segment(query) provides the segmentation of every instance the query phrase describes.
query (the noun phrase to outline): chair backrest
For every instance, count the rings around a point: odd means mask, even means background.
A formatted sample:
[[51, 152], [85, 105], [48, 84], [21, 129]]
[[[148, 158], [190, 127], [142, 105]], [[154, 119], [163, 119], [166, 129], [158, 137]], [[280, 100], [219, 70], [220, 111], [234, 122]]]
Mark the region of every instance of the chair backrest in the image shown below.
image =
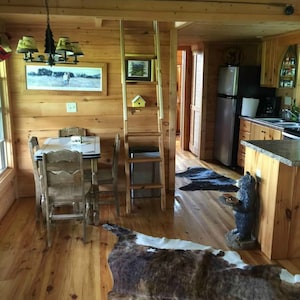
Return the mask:
[[82, 155], [80, 152], [67, 150], [62, 150], [58, 151], [43, 154], [43, 183], [44, 181], [46, 200], [50, 199], [52, 203], [56, 203], [59, 205], [71, 204], [75, 202], [79, 202], [83, 200], [85, 196], [84, 187], [84, 176]]
[[36, 182], [39, 181], [39, 177], [40, 177], [38, 166], [38, 162], [35, 160], [34, 155], [37, 150], [39, 150], [40, 146], [39, 148], [38, 138], [34, 136], [33, 136], [29, 138], [28, 143], [29, 150], [32, 163], [33, 167], [33, 170], [34, 178]]
[[120, 144], [120, 135], [118, 134], [116, 134], [114, 144], [113, 156], [112, 169], [112, 176], [114, 180], [117, 180], [118, 176], [118, 166], [119, 162]]
[[71, 127], [69, 128], [64, 128], [59, 130], [59, 137], [64, 137], [77, 136], [75, 135], [82, 136], [86, 136], [87, 134], [87, 130], [85, 128], [75, 127]]

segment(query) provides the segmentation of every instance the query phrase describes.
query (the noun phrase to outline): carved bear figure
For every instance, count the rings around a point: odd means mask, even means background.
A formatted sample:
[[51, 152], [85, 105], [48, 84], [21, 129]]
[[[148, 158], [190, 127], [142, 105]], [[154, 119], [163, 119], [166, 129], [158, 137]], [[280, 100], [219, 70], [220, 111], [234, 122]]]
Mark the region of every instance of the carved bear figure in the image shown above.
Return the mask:
[[240, 178], [237, 182], [239, 189], [237, 193], [237, 197], [239, 201], [239, 204], [233, 207], [235, 218], [235, 222], [237, 227], [236, 229], [239, 234], [240, 240], [247, 240], [251, 239], [251, 237], [255, 223], [256, 215], [257, 196], [256, 189], [256, 181], [254, 177], [247, 171], [246, 174]]
[[229, 246], [235, 249], [246, 249], [253, 248], [255, 244], [255, 238], [253, 241], [253, 233], [256, 221], [257, 205], [256, 179], [248, 172], [240, 178], [237, 182], [237, 186], [240, 188], [237, 194], [238, 203], [233, 206], [236, 228], [232, 230], [225, 235], [226, 241]]

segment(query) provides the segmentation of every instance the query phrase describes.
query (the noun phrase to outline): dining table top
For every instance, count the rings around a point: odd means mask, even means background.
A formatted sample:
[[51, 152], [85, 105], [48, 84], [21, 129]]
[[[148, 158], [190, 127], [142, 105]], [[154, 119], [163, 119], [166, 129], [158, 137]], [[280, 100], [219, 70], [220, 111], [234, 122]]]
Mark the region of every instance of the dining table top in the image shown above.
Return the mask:
[[65, 150], [78, 151], [82, 153], [83, 159], [91, 159], [100, 158], [101, 154], [100, 143], [100, 136], [81, 136], [81, 142], [76, 142], [72, 141], [71, 137], [60, 137], [50, 138], [46, 139], [44, 143], [39, 150], [36, 151], [34, 156], [36, 160], [42, 160], [43, 154], [53, 151]]

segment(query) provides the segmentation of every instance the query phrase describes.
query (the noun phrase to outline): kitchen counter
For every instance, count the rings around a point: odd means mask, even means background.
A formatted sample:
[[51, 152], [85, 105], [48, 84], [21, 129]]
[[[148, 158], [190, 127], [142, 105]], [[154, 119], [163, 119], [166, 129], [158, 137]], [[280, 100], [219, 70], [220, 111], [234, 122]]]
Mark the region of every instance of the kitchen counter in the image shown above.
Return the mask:
[[259, 140], [243, 141], [242, 139], [241, 144], [259, 152], [279, 161], [280, 162], [289, 166], [296, 166], [296, 167], [300, 166], [300, 140]]
[[[276, 122], [265, 121], [269, 118], [255, 118], [243, 116], [241, 116], [239, 117], [245, 120], [251, 121], [251, 122], [265, 126], [267, 126], [271, 128], [283, 131], [287, 124], [290, 123], [298, 123], [294, 121], [286, 121], [282, 122], [286, 125], [283, 126], [281, 122], [276, 123]], [[270, 118], [271, 120], [275, 118]], [[300, 123], [299, 124], [300, 126]]]
[[270, 122], [266, 122], [264, 119], [266, 118], [255, 118], [243, 116], [240, 116], [241, 119], [242, 117], [242, 119], [250, 121], [261, 125], [270, 127], [275, 129], [282, 130], [283, 130], [283, 127], [281, 126], [276, 125], [276, 122], [275, 124]]
[[299, 187], [300, 177], [300, 140], [250, 140], [241, 142], [245, 147], [246, 151], [245, 156], [245, 170], [251, 174], [260, 178], [258, 186], [259, 202], [259, 210], [257, 239], [262, 252], [270, 259], [283, 259], [300, 258], [300, 191]]

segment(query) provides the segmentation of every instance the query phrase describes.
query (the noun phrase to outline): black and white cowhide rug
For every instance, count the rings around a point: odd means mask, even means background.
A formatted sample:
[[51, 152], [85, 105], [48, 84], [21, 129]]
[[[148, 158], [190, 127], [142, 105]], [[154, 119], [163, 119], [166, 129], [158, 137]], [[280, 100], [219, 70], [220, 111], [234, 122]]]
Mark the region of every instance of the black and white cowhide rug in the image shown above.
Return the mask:
[[176, 173], [176, 177], [184, 177], [192, 181], [178, 189], [185, 191], [206, 190], [215, 190], [225, 192], [234, 192], [238, 191], [238, 187], [235, 185], [236, 181], [232, 179], [225, 176], [219, 174], [212, 170], [201, 167], [191, 167], [186, 170], [187, 171]]
[[263, 265], [253, 266], [245, 264], [241, 259], [237, 252], [217, 250], [210, 247], [182, 240], [151, 237], [116, 225], [106, 224], [102, 226], [117, 235], [118, 240], [109, 256], [108, 261], [112, 272], [114, 284], [108, 295], [108, 299], [149, 299], [220, 300], [237, 299], [286, 300], [300, 299], [300, 275], [293, 276], [286, 270], [274, 265]]

